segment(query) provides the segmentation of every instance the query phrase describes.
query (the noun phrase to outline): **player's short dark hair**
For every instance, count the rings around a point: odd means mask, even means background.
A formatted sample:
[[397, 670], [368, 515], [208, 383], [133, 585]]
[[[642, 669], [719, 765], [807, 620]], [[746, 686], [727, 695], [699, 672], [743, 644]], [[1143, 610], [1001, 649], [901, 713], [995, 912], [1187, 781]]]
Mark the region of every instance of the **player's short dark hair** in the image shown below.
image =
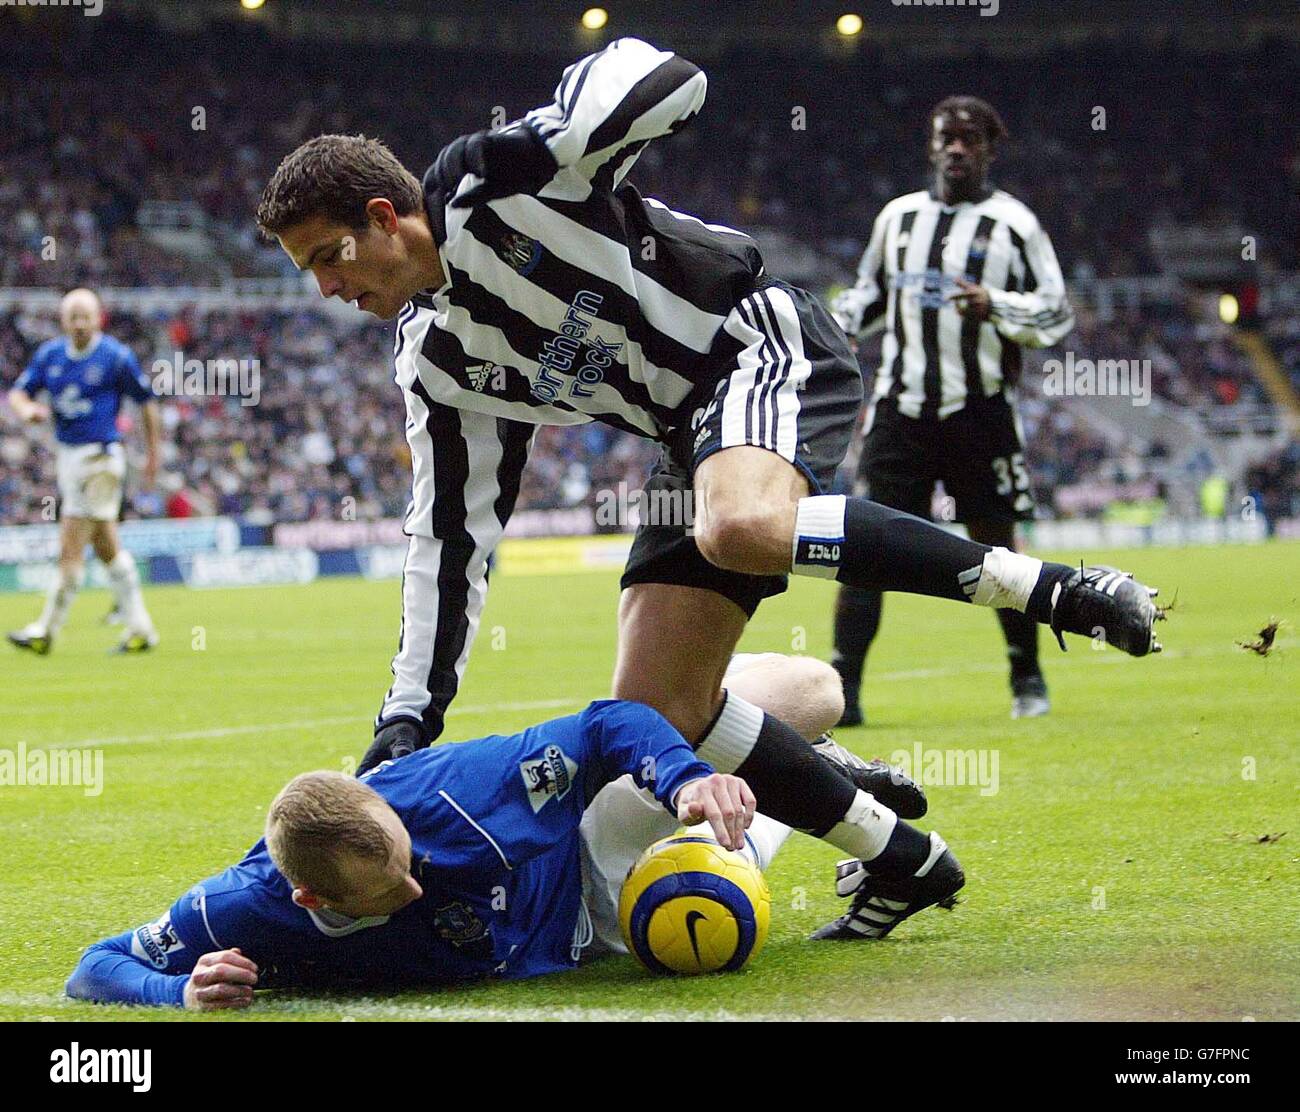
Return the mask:
[[339, 867], [338, 854], [345, 851], [365, 860], [386, 862], [394, 849], [388, 835], [373, 812], [382, 797], [360, 780], [337, 772], [319, 771], [298, 775], [283, 788], [269, 807], [265, 828], [265, 842], [275, 865], [292, 885], [308, 888], [327, 899], [345, 899], [347, 882]]
[[981, 129], [990, 145], [1007, 138], [1010, 133], [997, 111], [986, 101], [977, 97], [966, 95], [948, 96], [935, 105], [930, 114], [931, 122], [937, 117], [947, 115], [959, 117], [966, 115]]
[[422, 203], [422, 189], [416, 177], [407, 170], [383, 142], [360, 135], [323, 134], [305, 142], [283, 159], [264, 189], [256, 214], [258, 226], [268, 235], [275, 235], [317, 214], [358, 231], [367, 224], [366, 204], [379, 196], [390, 201], [399, 216], [418, 211]]

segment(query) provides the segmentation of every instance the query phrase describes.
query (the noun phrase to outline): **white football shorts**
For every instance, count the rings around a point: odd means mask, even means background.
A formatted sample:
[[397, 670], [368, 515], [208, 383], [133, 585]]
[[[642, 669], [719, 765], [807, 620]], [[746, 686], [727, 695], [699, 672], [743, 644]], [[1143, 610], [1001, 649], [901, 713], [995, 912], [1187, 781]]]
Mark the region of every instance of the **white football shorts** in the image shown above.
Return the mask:
[[115, 521], [119, 515], [123, 495], [126, 470], [125, 451], [120, 443], [89, 443], [72, 445], [59, 444], [57, 452], [56, 469], [62, 517], [86, 518], [101, 521]]
[[618, 917], [618, 903], [623, 883], [630, 869], [644, 850], [656, 841], [674, 834], [681, 825], [654, 797], [650, 791], [639, 789], [630, 775], [625, 775], [601, 788], [586, 810], [580, 823], [583, 902], [591, 919], [592, 939], [583, 954], [583, 959], [614, 953], [626, 953]]
[[[583, 902], [591, 920], [592, 938], [583, 955], [583, 960], [609, 953], [626, 953], [618, 917], [618, 904], [622, 886], [629, 871], [643, 851], [656, 841], [673, 835], [682, 825], [655, 798], [652, 792], [638, 788], [631, 775], [625, 775], [603, 787], [587, 808], [580, 823]], [[766, 654], [734, 654], [727, 671], [728, 676], [745, 669]]]

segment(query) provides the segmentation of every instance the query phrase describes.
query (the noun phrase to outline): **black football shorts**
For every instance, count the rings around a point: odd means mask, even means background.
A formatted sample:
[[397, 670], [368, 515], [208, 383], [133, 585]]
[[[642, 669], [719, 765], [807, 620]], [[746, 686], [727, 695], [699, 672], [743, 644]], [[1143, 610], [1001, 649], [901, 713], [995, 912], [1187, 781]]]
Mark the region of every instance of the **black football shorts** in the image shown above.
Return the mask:
[[975, 400], [945, 419], [929, 418], [915, 419], [901, 414], [892, 398], [877, 402], [865, 436], [855, 493], [925, 519], [931, 519], [932, 496], [937, 482], [942, 481], [946, 495], [953, 499], [941, 517], [951, 521], [1020, 521], [1033, 519], [1034, 503], [1024, 456], [1024, 445], [1013, 406], [1002, 393]]
[[709, 589], [729, 598], [751, 616], [762, 599], [786, 590], [786, 576], [753, 576], [723, 570], [709, 563], [697, 550], [690, 521], [676, 520], [675, 506], [689, 505], [694, 468], [712, 453], [742, 444], [763, 447], [786, 458], [806, 476], [812, 494], [827, 494], [846, 452], [862, 401], [862, 378], [846, 338], [825, 308], [807, 292], [779, 281], [768, 281], [740, 301], [723, 327], [745, 345], [732, 369], [720, 378], [711, 397], [697, 408], [690, 423], [673, 431], [647, 483], [640, 505], [642, 516], [622, 580], [623, 588], [639, 583], [663, 583]]

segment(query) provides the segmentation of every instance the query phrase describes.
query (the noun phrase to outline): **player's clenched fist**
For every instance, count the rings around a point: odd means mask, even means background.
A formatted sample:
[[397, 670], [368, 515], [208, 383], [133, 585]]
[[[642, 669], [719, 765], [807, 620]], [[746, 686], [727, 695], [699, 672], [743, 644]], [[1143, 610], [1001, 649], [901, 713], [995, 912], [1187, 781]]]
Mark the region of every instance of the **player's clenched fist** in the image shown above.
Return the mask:
[[464, 176], [471, 174], [483, 180], [452, 201], [452, 208], [462, 208], [519, 193], [531, 193], [545, 185], [558, 169], [556, 162], [546, 145], [532, 128], [522, 123], [516, 123], [495, 131], [482, 131], [455, 139], [442, 150], [425, 174], [423, 185], [426, 192], [436, 191], [448, 196], [454, 194]]
[[716, 773], [710, 776], [689, 782], [678, 791], [676, 802], [678, 820], [688, 826], [708, 821], [721, 846], [735, 851], [744, 847], [744, 831], [750, 826], [755, 812], [756, 799], [745, 781], [733, 775]]
[[198, 959], [184, 990], [184, 1005], [189, 1010], [211, 1010], [248, 1007], [253, 1001], [253, 991], [258, 979], [257, 965], [237, 949], [229, 949], [206, 954]]

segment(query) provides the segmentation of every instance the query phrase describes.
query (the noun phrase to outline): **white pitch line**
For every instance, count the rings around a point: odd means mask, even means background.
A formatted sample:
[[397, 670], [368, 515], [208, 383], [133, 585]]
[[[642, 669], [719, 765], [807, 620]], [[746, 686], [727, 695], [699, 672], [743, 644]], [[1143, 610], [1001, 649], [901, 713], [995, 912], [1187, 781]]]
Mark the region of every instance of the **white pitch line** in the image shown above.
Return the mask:
[[345, 1021], [379, 1019], [482, 1021], [517, 1021], [618, 1022], [639, 1021], [660, 1022], [753, 1020], [758, 1021], [788, 1020], [783, 1016], [741, 1014], [720, 1009], [694, 1012], [686, 1010], [664, 1011], [635, 1011], [629, 1009], [573, 1005], [557, 1007], [522, 1006], [518, 1008], [498, 1005], [490, 1006], [386, 1003], [369, 999], [357, 1001], [317, 1001], [300, 999], [286, 1002], [287, 1007], [276, 1010], [276, 1019], [306, 1018], [313, 1012], [332, 1014], [340, 1013]]
[[[94, 748], [106, 746], [209, 739], [299, 729], [316, 729], [351, 724], [359, 727], [370, 722], [357, 715], [317, 718], [153, 734], [113, 736], [72, 741], [29, 743], [28, 748]], [[965, 675], [1003, 673], [1007, 667], [1004, 661], [867, 674], [867, 683], [882, 683], [949, 678]], [[447, 718], [493, 713], [582, 707], [592, 700], [581, 697], [502, 703], [487, 705], [454, 705], [448, 710]], [[1242, 652], [1234, 646], [1200, 646], [1184, 649], [1168, 649], [1158, 656], [1160, 661]], [[1092, 663], [1115, 665], [1128, 662], [1131, 658], [1117, 651], [1089, 654]]]
[[[789, 1015], [742, 1014], [719, 1009], [695, 1011], [635, 1011], [631, 1009], [581, 1006], [539, 1007], [530, 1005], [522, 1007], [391, 1003], [364, 997], [356, 1000], [296, 998], [280, 998], [273, 1002], [255, 1003], [251, 1009], [226, 1014], [287, 1021], [340, 1016], [344, 1021], [389, 1019], [435, 1021], [519, 1021], [615, 1022], [752, 1021], [789, 1021]], [[75, 1012], [82, 1004], [57, 994], [0, 993], [0, 1007]], [[140, 1009], [140, 1018], [150, 1018], [158, 1013], [152, 1009]], [[179, 1018], [187, 1014], [175, 1009], [174, 1014]], [[59, 1018], [76, 1019], [80, 1016], [70, 1014]]]
[[[104, 746], [221, 738], [256, 733], [300, 729], [313, 729], [350, 724], [360, 726], [369, 724], [370, 720], [358, 715], [326, 717], [176, 732], [138, 735], [126, 735], [70, 741], [29, 744], [28, 748], [95, 748]], [[479, 705], [453, 706], [448, 713], [447, 718], [477, 714], [577, 707], [587, 705], [581, 698], [573, 698]]]

